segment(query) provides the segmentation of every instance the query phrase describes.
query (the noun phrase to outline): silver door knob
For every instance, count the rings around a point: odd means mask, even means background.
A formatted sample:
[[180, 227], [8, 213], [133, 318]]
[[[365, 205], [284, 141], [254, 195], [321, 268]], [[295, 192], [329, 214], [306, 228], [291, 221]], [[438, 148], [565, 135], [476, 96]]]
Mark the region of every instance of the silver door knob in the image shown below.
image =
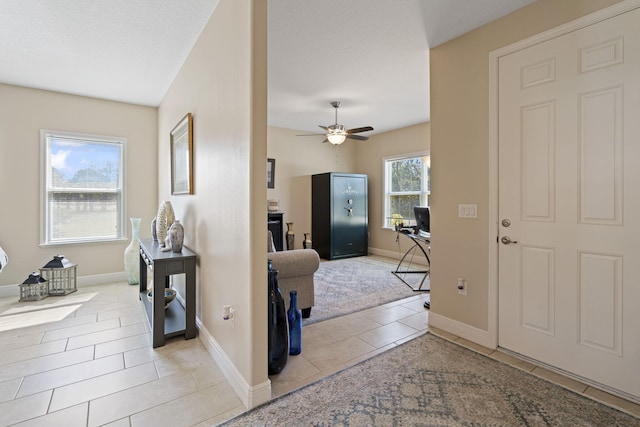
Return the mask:
[[501, 238], [501, 242], [506, 245], [511, 244], [515, 244], [519, 242], [515, 241], [512, 241], [510, 237], [508, 236], [504, 236]]

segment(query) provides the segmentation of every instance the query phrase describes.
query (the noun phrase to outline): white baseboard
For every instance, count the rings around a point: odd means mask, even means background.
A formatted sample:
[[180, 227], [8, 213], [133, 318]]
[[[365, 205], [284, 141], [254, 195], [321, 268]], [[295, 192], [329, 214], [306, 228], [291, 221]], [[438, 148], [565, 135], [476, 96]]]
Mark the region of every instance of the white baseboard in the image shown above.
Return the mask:
[[242, 401], [246, 408], [251, 409], [263, 403], [268, 402], [271, 398], [271, 382], [268, 380], [256, 386], [250, 386], [218, 343], [203, 325], [199, 318], [195, 319], [199, 330], [199, 337], [205, 347], [223, 372], [226, 378]]
[[445, 317], [430, 311], [428, 325], [437, 328], [488, 348], [494, 349], [498, 346], [494, 339], [490, 336], [489, 332], [468, 325], [452, 319]]
[[17, 284], [11, 284], [13, 285], [8, 285], [0, 286], [0, 298], [7, 297], [14, 297], [18, 299], [19, 299], [20, 295], [19, 285]]
[[[126, 281], [126, 273], [122, 272], [78, 277], [76, 284], [78, 288], [88, 286], [120, 282]], [[20, 291], [19, 284], [8, 285], [0, 286], [0, 298], [5, 297], [14, 297], [18, 299], [20, 298]]]
[[123, 270], [122, 272], [104, 274], [88, 276], [78, 277], [77, 286], [79, 287], [84, 286], [91, 286], [111, 283], [124, 282], [128, 280], [126, 274]]
[[[368, 247], [368, 253], [372, 255], [384, 256], [385, 257], [397, 260], [399, 261], [405, 253], [399, 253], [396, 251], [391, 251], [383, 249], [374, 248]], [[425, 257], [416, 253], [412, 260], [411, 260], [413, 264], [428, 265]]]

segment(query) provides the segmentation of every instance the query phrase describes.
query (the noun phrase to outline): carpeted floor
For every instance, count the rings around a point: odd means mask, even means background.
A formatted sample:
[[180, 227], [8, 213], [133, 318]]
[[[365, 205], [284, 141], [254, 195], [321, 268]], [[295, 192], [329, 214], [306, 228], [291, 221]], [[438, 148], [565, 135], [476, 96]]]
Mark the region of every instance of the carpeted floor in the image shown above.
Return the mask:
[[510, 426], [639, 426], [640, 420], [574, 393], [551, 383], [432, 335], [427, 334], [380, 355], [275, 400], [239, 416], [222, 425], [229, 426]]
[[397, 263], [390, 259], [376, 256], [365, 256], [328, 261], [322, 261], [319, 268], [314, 277], [315, 287], [315, 304], [311, 312], [311, 317], [304, 320], [305, 325], [377, 306], [411, 296], [417, 293], [390, 272], [396, 268]]

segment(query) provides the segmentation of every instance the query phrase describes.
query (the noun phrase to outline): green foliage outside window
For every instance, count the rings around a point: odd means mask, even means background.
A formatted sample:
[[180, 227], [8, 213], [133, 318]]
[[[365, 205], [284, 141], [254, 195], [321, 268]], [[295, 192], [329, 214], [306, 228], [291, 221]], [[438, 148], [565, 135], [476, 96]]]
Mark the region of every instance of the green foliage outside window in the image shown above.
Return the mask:
[[414, 206], [421, 206], [429, 204], [429, 156], [417, 156], [407, 158], [390, 160], [386, 162], [386, 166], [387, 170], [386, 177], [387, 198], [386, 203], [386, 219], [385, 224], [394, 228], [397, 224], [411, 225], [414, 220]]

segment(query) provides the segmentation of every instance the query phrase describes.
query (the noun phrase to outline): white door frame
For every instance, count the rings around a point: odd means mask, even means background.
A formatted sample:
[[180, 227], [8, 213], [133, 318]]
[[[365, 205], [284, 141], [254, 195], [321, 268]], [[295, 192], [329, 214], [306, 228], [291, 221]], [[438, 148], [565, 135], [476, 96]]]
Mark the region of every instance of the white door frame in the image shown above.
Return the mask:
[[635, 9], [640, 8], [640, 0], [625, 0], [618, 3], [562, 25], [493, 51], [489, 53], [489, 193], [489, 254], [488, 289], [488, 340], [491, 348], [498, 348], [498, 322], [499, 318], [498, 303], [498, 246], [497, 238], [499, 233], [498, 220], [498, 165], [498, 115], [498, 65], [501, 57], [577, 30]]

